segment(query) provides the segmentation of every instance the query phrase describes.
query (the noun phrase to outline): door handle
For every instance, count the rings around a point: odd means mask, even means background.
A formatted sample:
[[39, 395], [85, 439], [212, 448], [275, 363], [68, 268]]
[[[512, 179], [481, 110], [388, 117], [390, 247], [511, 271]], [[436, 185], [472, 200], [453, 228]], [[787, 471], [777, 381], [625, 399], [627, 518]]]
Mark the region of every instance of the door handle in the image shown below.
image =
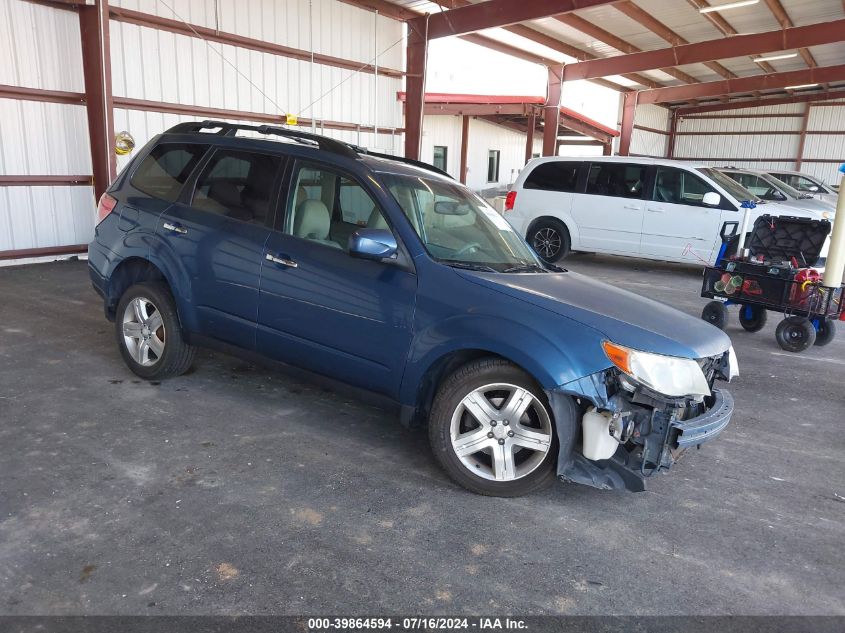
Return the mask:
[[666, 210], [663, 208], [654, 207], [650, 207], [646, 209], [652, 213], [662, 213]]
[[642, 207], [634, 205], [624, 205], [623, 208], [630, 210], [642, 210]]
[[298, 264], [294, 261], [290, 259], [283, 257], [276, 257], [269, 253], [265, 253], [265, 259], [274, 263], [288, 267], [293, 268], [297, 268]]
[[168, 223], [170, 222], [166, 222], [162, 225], [164, 229], [175, 233], [182, 234], [187, 234], [187, 229], [178, 224]]

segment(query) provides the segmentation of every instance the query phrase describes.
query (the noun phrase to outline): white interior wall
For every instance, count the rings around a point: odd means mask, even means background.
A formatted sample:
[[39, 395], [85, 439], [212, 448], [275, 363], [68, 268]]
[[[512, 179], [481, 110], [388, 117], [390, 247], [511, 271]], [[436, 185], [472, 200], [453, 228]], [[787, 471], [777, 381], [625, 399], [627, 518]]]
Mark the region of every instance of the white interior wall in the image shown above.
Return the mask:
[[[840, 165], [845, 162], [845, 135], [815, 134], [807, 134], [803, 155], [805, 160], [811, 160], [802, 164], [802, 171], [820, 178], [829, 183], [839, 184], [843, 175], [838, 170]], [[845, 131], [845, 101], [836, 101], [828, 105], [811, 108], [808, 123], [808, 131]], [[832, 162], [817, 163], [812, 160], [823, 160]]]
[[[475, 190], [504, 186], [512, 183], [525, 163], [525, 151], [526, 135], [476, 118], [470, 118], [467, 168], [467, 186]], [[432, 115], [424, 118], [421, 153], [421, 161], [433, 162], [433, 149], [435, 145], [447, 147], [447, 170], [455, 179], [459, 179], [461, 146], [462, 116]], [[499, 180], [495, 182], [487, 182], [487, 164], [489, 150], [500, 150]], [[542, 138], [540, 134], [535, 134], [532, 153], [540, 153], [542, 149]]]
[[[634, 123], [635, 127], [632, 133], [630, 154], [654, 157], [666, 157], [668, 150], [668, 132], [670, 128], [669, 109], [656, 105], [648, 104], [636, 107]], [[641, 129], [636, 126], [643, 128], [652, 128], [649, 130]], [[651, 130], [659, 130], [664, 133], [655, 132]]]

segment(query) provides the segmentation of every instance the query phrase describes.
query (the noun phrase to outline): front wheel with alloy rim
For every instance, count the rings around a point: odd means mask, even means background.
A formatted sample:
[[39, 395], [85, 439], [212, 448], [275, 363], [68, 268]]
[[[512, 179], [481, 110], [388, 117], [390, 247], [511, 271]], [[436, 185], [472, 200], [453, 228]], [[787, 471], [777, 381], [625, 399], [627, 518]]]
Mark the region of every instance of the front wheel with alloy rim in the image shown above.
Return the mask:
[[557, 444], [552, 417], [544, 392], [529, 375], [509, 362], [498, 359], [483, 359], [467, 364], [444, 381], [436, 395], [429, 420], [429, 438], [433, 452], [441, 465], [455, 482], [471, 491], [484, 495], [508, 497], [520, 496], [541, 488], [554, 480], [557, 457]]
[[532, 225], [528, 233], [527, 240], [533, 249], [545, 263], [555, 263], [569, 254], [570, 240], [566, 227], [561, 223], [555, 220], [540, 220]]
[[115, 323], [117, 342], [125, 363], [137, 375], [148, 380], [163, 379], [182, 374], [189, 369], [194, 359], [195, 349], [184, 341], [174, 301], [167, 287], [160, 282], [144, 282], [133, 285], [124, 292], [117, 306]]

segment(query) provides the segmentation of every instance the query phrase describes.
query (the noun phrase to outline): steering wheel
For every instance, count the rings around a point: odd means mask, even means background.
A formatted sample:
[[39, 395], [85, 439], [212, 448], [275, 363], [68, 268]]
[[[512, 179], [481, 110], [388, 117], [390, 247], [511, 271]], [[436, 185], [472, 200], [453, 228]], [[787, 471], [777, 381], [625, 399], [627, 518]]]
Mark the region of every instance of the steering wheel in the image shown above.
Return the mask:
[[467, 244], [458, 250], [453, 253], [453, 257], [457, 258], [463, 255], [470, 254], [475, 252], [480, 249], [481, 245], [477, 242], [474, 242]]

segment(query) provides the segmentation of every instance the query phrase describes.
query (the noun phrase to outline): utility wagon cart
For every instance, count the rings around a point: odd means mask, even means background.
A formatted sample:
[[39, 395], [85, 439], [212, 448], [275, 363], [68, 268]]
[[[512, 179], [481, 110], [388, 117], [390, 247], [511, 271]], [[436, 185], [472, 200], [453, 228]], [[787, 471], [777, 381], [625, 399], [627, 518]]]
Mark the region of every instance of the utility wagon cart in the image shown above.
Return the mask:
[[726, 223], [722, 230], [722, 245], [715, 265], [705, 268], [701, 296], [713, 299], [703, 310], [702, 318], [723, 330], [727, 324], [728, 306], [739, 305], [739, 323], [748, 332], [757, 332], [765, 326], [768, 310], [785, 315], [776, 330], [776, 340], [783, 350], [800, 353], [813, 345], [826, 345], [835, 337], [835, 321], [845, 319], [845, 286], [830, 288], [823, 286], [820, 272], [813, 266], [824, 266], [824, 261], [819, 258], [832, 226], [827, 220], [763, 215], [757, 219], [746, 243], [739, 253], [730, 254], [732, 250], [736, 251], [737, 223]]

